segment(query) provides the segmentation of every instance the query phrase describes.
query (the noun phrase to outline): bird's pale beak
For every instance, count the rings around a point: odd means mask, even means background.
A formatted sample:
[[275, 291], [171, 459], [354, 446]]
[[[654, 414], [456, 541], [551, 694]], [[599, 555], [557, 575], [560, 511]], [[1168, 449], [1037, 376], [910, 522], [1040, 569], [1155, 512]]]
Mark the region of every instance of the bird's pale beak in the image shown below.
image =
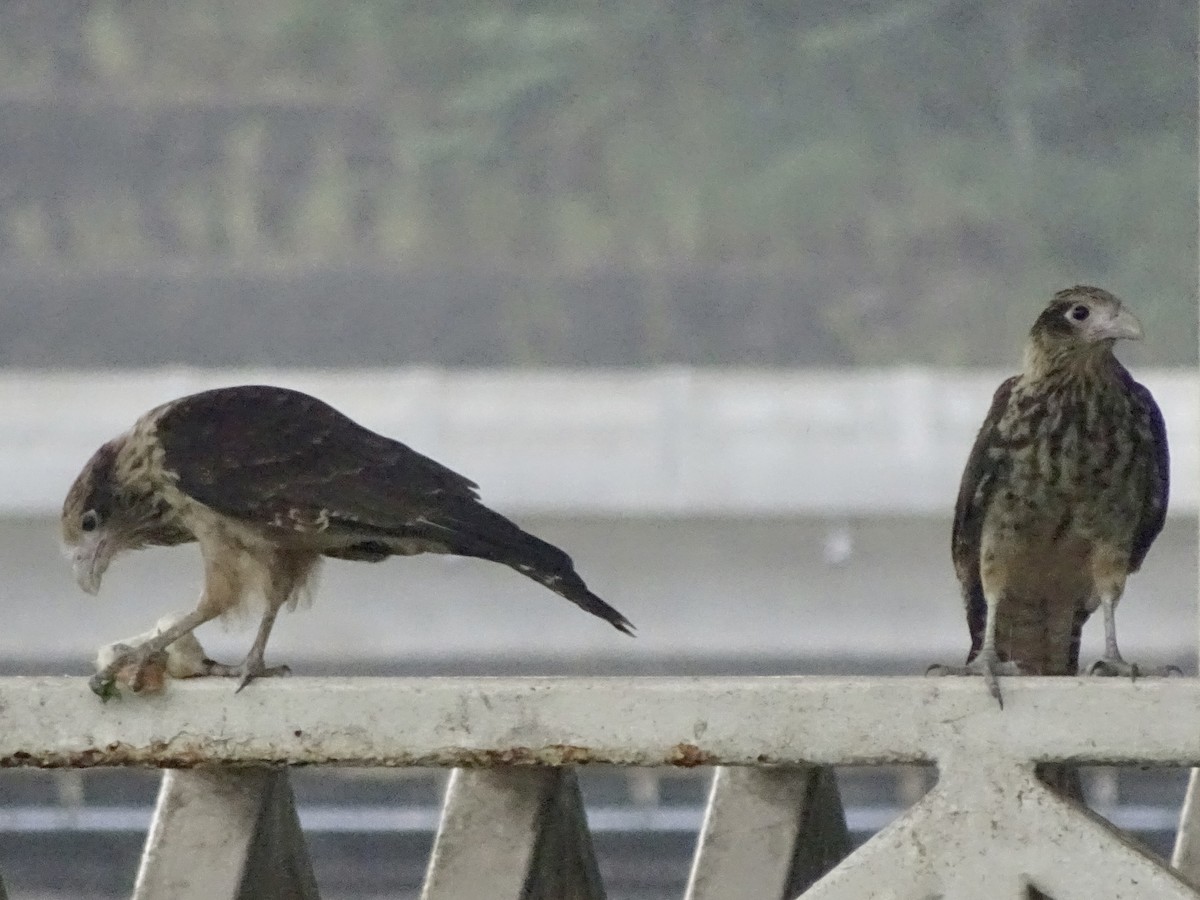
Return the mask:
[[100, 589], [102, 578], [111, 560], [111, 549], [108, 541], [100, 535], [87, 535], [71, 552], [71, 559], [75, 579], [82, 590], [89, 594], [96, 594]]
[[1102, 338], [1111, 339], [1119, 339], [1140, 340], [1144, 337], [1142, 327], [1136, 316], [1131, 312], [1122, 308], [1110, 319], [1101, 325], [1100, 334]]

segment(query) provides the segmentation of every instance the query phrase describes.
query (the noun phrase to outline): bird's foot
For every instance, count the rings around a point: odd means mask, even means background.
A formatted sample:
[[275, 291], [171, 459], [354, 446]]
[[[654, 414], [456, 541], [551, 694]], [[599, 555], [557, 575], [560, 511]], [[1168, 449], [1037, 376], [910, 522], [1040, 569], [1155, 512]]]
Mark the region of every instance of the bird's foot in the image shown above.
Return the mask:
[[238, 665], [227, 665], [208, 660], [210, 664], [208, 674], [218, 676], [240, 678], [235, 693], [239, 692], [256, 678], [265, 677], [284, 676], [290, 674], [290, 668], [285, 665], [267, 667], [261, 656], [257, 656], [252, 653]]
[[110, 663], [96, 673], [89, 681], [89, 688], [105, 702], [118, 695], [121, 685], [125, 685], [135, 693], [155, 693], [163, 689], [167, 668], [167, 653], [160, 649], [153, 649], [148, 645], [129, 646], [120, 644], [115, 649], [117, 653]]
[[988, 691], [1003, 709], [1003, 702], [998, 679], [999, 675], [1020, 675], [1022, 671], [1018, 663], [1011, 661], [1002, 661], [994, 650], [986, 649], [981, 651], [967, 664], [959, 666], [952, 666], [937, 664], [930, 666], [926, 672], [926, 676], [983, 676]]
[[1118, 654], [1105, 656], [1093, 663], [1087, 670], [1087, 675], [1102, 677], [1127, 677], [1131, 679], [1136, 679], [1140, 677], [1166, 677], [1183, 674], [1180, 668], [1172, 665], [1149, 668], [1144, 668], [1135, 663], [1130, 663]]

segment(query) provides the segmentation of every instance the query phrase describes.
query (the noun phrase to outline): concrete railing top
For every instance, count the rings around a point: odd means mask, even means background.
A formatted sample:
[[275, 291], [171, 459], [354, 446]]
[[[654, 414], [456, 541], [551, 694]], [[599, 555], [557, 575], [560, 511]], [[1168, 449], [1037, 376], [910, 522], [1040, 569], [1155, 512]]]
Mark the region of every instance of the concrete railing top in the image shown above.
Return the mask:
[[0, 767], [127, 765], [187, 767], [203, 764], [337, 764], [367, 766], [458, 766], [607, 764], [643, 766], [854, 764], [930, 762], [973, 748], [1023, 759], [1200, 765], [1200, 679], [1004, 678], [1005, 705], [1001, 710], [978, 679], [784, 677], [500, 678], [296, 678], [260, 680], [235, 695], [232, 682], [218, 679], [172, 682], [165, 693], [149, 696], [126, 695], [103, 704], [80, 678], [0, 677]]

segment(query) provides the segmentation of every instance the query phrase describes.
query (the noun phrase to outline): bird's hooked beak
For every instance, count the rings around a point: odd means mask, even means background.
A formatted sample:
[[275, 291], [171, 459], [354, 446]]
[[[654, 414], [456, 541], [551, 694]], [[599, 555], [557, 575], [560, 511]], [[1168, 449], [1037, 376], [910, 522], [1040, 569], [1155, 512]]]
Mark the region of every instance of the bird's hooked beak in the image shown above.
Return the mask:
[[1094, 334], [1096, 340], [1116, 340], [1120, 339], [1139, 340], [1143, 339], [1143, 331], [1140, 322], [1133, 313], [1122, 307], [1117, 310], [1115, 314], [1104, 318], [1095, 323]]
[[70, 554], [74, 576], [80, 588], [88, 594], [96, 594], [99, 590], [103, 576], [112, 559], [112, 546], [100, 529], [92, 533], [84, 535], [80, 543], [70, 550]]

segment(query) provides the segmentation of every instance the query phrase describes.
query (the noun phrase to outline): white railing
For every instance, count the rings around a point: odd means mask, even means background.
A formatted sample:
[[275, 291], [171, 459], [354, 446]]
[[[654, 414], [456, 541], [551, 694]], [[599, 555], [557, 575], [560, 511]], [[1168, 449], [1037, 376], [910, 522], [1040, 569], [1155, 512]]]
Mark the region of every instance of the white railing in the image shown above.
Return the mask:
[[[168, 767], [135, 887], [135, 900], [316, 898], [317, 893], [287, 778], [288, 765], [454, 766], [422, 896], [426, 900], [592, 900], [604, 895], [573, 770], [580, 764], [718, 766], [689, 881], [687, 900], [922, 898], [1018, 900], [1033, 886], [1057, 900], [1200, 899], [1200, 808], [1184, 810], [1172, 867], [1150, 855], [1103, 820], [1048, 788], [1033, 775], [1036, 763], [1200, 765], [1200, 680], [1005, 679], [1005, 708], [999, 709], [975, 679], [751, 678], [291, 679], [260, 681], [236, 696], [227, 681], [174, 682], [164, 695], [99, 703], [80, 678], [0, 678], [0, 765], [58, 767], [133, 765]], [[852, 853], [831, 766], [933, 763], [939, 780], [923, 799]]]

